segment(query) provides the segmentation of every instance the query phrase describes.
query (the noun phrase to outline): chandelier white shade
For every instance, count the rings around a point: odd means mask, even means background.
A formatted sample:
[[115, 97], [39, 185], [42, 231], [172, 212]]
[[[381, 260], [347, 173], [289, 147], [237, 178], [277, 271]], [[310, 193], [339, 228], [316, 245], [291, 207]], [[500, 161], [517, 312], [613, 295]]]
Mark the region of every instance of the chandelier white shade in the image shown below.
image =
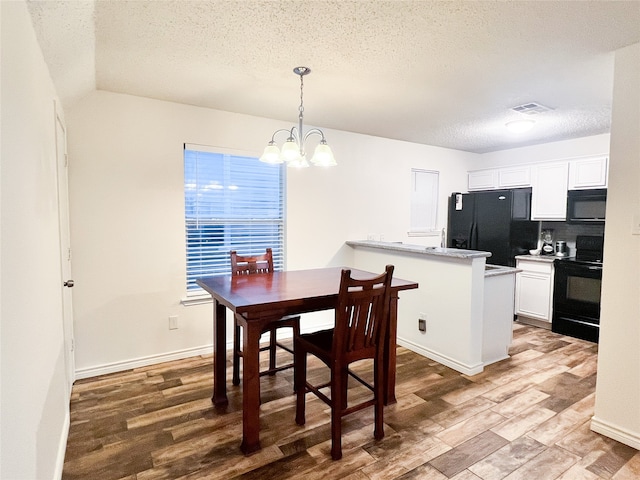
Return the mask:
[[[301, 168], [310, 166], [306, 156], [306, 151], [305, 147], [308, 138], [313, 135], [317, 135], [321, 136], [319, 144], [316, 147], [313, 155], [310, 160], [311, 164], [318, 166], [335, 166], [336, 162], [332, 152], [326, 141], [323, 132], [317, 128], [310, 129], [307, 133], [303, 133], [303, 115], [304, 111], [303, 100], [303, 77], [312, 71], [307, 67], [296, 67], [292, 71], [300, 77], [300, 94], [299, 119], [298, 127], [294, 126], [290, 130], [280, 129], [274, 132], [271, 139], [259, 160], [266, 163], [278, 164], [286, 162], [288, 166]], [[274, 138], [281, 132], [286, 132], [288, 135], [284, 144], [279, 148]]]

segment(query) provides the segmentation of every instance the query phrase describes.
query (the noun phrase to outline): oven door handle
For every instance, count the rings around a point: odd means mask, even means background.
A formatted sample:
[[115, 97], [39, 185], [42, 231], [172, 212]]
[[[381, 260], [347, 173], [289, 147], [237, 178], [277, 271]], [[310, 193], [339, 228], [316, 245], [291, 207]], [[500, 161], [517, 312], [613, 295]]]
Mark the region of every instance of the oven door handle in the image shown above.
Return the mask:
[[598, 270], [598, 271], [602, 270], [602, 266], [589, 266], [588, 269], [591, 270]]

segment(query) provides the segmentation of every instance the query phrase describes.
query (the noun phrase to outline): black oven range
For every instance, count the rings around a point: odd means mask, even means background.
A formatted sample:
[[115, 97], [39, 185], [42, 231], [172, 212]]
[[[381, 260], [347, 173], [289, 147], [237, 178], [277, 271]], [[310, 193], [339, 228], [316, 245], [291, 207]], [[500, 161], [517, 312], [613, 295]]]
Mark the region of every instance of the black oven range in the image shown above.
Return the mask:
[[603, 236], [576, 236], [576, 257], [555, 260], [552, 330], [554, 332], [598, 343], [599, 336], [601, 283], [602, 276]]

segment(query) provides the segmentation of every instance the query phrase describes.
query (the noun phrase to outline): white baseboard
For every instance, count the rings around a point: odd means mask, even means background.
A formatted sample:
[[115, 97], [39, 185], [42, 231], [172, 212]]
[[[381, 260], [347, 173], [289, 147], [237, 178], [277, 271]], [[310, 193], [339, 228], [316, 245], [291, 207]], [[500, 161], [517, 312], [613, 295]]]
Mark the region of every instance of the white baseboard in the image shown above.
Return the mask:
[[593, 416], [591, 420], [591, 430], [595, 432], [603, 435], [636, 449], [640, 450], [640, 432], [633, 432], [624, 428], [614, 425], [595, 416]]
[[70, 425], [70, 412], [68, 407], [66, 411], [59, 442], [56, 460], [55, 470], [53, 479], [59, 480], [62, 478], [66, 448], [68, 437]]
[[[194, 356], [211, 354], [213, 351], [213, 345], [204, 346], [159, 354], [107, 364], [84, 368], [75, 370], [75, 379], [82, 379], [132, 369], [164, 362], [188, 358]], [[227, 348], [231, 347], [230, 343]]]
[[429, 349], [402, 338], [398, 337], [397, 344], [409, 349], [414, 352], [438, 362], [459, 372], [467, 375], [472, 376], [482, 372], [484, 368], [484, 364], [482, 363], [472, 365], [468, 365]]

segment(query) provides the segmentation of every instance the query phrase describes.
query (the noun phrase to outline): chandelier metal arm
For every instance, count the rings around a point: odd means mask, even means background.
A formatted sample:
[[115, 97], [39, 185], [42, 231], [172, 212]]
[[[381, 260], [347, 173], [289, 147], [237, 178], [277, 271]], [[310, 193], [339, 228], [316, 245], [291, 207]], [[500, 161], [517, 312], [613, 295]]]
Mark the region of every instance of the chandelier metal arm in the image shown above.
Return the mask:
[[296, 128], [294, 127], [291, 131], [287, 129], [279, 129], [274, 132], [271, 139], [270, 144], [273, 144], [277, 143], [275, 141], [276, 134], [277, 135], [282, 132], [285, 132], [290, 135], [288, 136], [292, 136], [294, 135], [293, 130]]
[[325, 137], [323, 133], [320, 129], [316, 128], [312, 128], [305, 134], [301, 142], [301, 150], [303, 149], [303, 145], [305, 144], [309, 136], [316, 134], [321, 136], [321, 142], [327, 143], [326, 142]]

